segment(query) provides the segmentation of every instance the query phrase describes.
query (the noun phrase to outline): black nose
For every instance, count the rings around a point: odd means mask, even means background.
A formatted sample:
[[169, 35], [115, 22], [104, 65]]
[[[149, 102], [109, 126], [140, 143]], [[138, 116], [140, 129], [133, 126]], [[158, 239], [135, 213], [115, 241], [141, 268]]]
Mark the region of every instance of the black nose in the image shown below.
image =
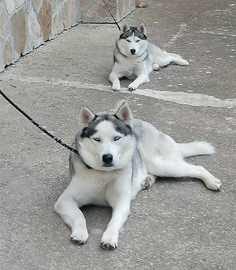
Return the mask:
[[136, 51], [135, 49], [131, 49], [130, 51], [132, 55], [134, 55]]
[[102, 158], [105, 165], [111, 165], [111, 164], [113, 160], [113, 156], [110, 154], [105, 154], [105, 156], [104, 154]]

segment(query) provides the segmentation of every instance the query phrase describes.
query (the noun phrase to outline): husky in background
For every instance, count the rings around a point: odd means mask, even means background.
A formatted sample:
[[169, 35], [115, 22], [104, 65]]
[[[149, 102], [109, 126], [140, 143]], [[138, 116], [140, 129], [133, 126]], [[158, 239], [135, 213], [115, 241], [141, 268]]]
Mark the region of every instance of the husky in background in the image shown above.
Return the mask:
[[76, 136], [73, 146], [79, 154], [71, 152], [70, 159], [70, 164], [71, 182], [59, 198], [55, 205], [54, 209], [71, 229], [71, 240], [83, 245], [87, 240], [89, 235], [87, 230], [85, 217], [79, 208], [85, 205], [92, 204], [112, 207], [112, 217], [102, 237], [101, 242], [101, 247], [108, 250], [117, 248], [119, 233], [130, 212], [130, 204], [140, 190], [148, 188], [154, 184], [157, 176], [164, 177], [194, 177], [202, 180], [209, 189], [213, 190], [217, 190], [221, 187], [221, 182], [201, 166], [190, 165], [184, 161], [185, 157], [197, 155], [206, 155], [211, 154], [215, 151], [212, 145], [206, 142], [176, 143], [170, 136], [166, 135], [159, 131], [152, 125], [144, 121], [133, 118], [131, 110], [127, 102], [122, 102], [115, 114], [106, 112], [94, 114], [92, 111], [85, 107], [81, 108], [80, 117], [83, 128]]
[[167, 52], [163, 50], [148, 42], [146, 34], [146, 29], [142, 23], [137, 27], [129, 27], [126, 23], [122, 28], [120, 36], [116, 43], [116, 47], [114, 51], [114, 65], [112, 71], [109, 76], [109, 79], [112, 84], [112, 90], [117, 91], [121, 90], [119, 78], [126, 77], [131, 80], [135, 80], [128, 86], [128, 90], [132, 91], [136, 90], [140, 85], [149, 81], [149, 75], [153, 70], [157, 70], [161, 67], [167, 66], [171, 63], [179, 65], [189, 65], [189, 63], [180, 56], [176, 54]]

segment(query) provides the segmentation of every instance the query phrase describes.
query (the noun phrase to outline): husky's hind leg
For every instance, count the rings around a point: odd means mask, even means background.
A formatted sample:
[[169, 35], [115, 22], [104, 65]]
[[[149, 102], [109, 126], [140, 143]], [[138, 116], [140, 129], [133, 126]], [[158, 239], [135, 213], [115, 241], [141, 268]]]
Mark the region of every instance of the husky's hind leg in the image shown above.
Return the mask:
[[159, 64], [155, 63], [152, 65], [152, 67], [154, 71], [158, 71], [160, 68]]
[[189, 65], [188, 61], [182, 58], [180, 55], [172, 53], [169, 53], [165, 51], [162, 51], [162, 55], [159, 57], [158, 62], [160, 66], [160, 67], [164, 67], [169, 65], [170, 64], [174, 64], [178, 65], [185, 66]]
[[219, 190], [221, 186], [221, 181], [215, 177], [208, 171], [203, 167], [201, 166], [197, 166], [186, 163], [184, 160], [173, 160], [173, 161], [159, 157], [153, 158], [153, 157], [148, 160], [147, 165], [148, 173], [162, 177], [191, 177], [199, 179], [203, 181], [207, 187], [208, 189], [215, 190]]
[[153, 64], [153, 70], [158, 70], [159, 67], [163, 67], [167, 66], [172, 63], [179, 65], [189, 65], [189, 63], [179, 55], [174, 53], [169, 53], [164, 50], [162, 50], [158, 47], [150, 43], [149, 44], [148, 49], [149, 57], [151, 61]]
[[144, 190], [148, 189], [152, 186], [153, 186], [156, 181], [156, 176], [151, 175], [149, 174], [142, 183], [142, 189]]

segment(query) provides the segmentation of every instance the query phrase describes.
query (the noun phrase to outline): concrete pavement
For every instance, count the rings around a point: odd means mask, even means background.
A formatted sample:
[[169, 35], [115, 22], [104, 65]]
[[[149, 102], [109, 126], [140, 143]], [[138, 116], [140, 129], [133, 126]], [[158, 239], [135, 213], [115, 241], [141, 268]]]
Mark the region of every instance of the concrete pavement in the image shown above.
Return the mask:
[[133, 93], [127, 92], [128, 80], [122, 81], [122, 92], [112, 92], [107, 78], [112, 66], [112, 51], [119, 32], [115, 25], [78, 25], [23, 58], [0, 75], [0, 88], [36, 121], [67, 143], [71, 143], [77, 131], [78, 114], [80, 106], [85, 105], [94, 111], [109, 110], [120, 98], [128, 100], [135, 116], [152, 123], [159, 129], [173, 137], [176, 141], [207, 140], [216, 147], [216, 154], [209, 157], [195, 157], [190, 159], [190, 163], [203, 165], [214, 175], [223, 181], [221, 192], [208, 191], [201, 182], [193, 179], [161, 179], [149, 190], [141, 192], [132, 203], [131, 214], [120, 236], [118, 249], [111, 252], [103, 251], [99, 245], [102, 234], [110, 218], [111, 209], [92, 206], [83, 208], [87, 221], [90, 238], [84, 246], [77, 246], [69, 241], [70, 231], [57, 214], [53, 212], [53, 205], [69, 182], [68, 163], [69, 152], [37, 129], [0, 96], [0, 188], [1, 192], [0, 225], [0, 269], [12, 270], [119, 269], [156, 269], [160, 270], [215, 269], [235, 269], [236, 255], [236, 216], [235, 212], [236, 192], [236, 157], [235, 152], [236, 130], [236, 87], [235, 74], [236, 42], [236, 4], [231, 0], [208, 1], [198, 1], [176, 0], [160, 1], [150, 0], [148, 8], [138, 9], [123, 21], [134, 26], [144, 21], [147, 28], [149, 40], [167, 51], [179, 53], [190, 62], [189, 67], [169, 66], [151, 74], [150, 81]]

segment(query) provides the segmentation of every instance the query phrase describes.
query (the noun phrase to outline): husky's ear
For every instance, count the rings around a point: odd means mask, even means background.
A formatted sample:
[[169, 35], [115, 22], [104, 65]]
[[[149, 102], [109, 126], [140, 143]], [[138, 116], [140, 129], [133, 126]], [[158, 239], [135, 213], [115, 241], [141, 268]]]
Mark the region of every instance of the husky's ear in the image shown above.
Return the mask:
[[137, 28], [137, 30], [144, 34], [145, 36], [146, 32], [146, 29], [143, 23], [141, 23]]
[[95, 118], [95, 114], [86, 107], [82, 107], [80, 111], [80, 113], [79, 117], [81, 122], [85, 127], [89, 125], [93, 120]]
[[124, 33], [126, 32], [131, 28], [127, 25], [129, 24], [124, 24], [121, 29], [121, 33]]
[[130, 108], [127, 101], [126, 101], [122, 103], [115, 115], [127, 125], [130, 125], [128, 126], [132, 127], [133, 121], [133, 116]]

